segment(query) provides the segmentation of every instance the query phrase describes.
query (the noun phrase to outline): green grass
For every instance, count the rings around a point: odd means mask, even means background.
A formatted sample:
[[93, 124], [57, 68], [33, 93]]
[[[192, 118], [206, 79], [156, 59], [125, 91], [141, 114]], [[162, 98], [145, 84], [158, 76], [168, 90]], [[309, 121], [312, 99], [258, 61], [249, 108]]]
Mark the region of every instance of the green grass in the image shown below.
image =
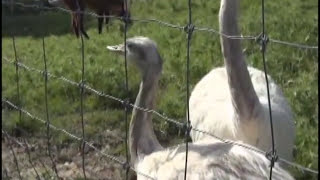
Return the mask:
[[[62, 75], [77, 82], [81, 80], [81, 42], [71, 33], [70, 18], [68, 14], [60, 12], [28, 13], [24, 10], [23, 14], [13, 16], [8, 13], [2, 13], [2, 56], [14, 60], [14, 54], [11, 35], [15, 35], [18, 59], [23, 63], [39, 69], [43, 69], [42, 37], [45, 36], [46, 52], [49, 72], [58, 75]], [[310, 168], [318, 169], [318, 76], [318, 55], [317, 50], [310, 50], [298, 49], [269, 42], [266, 53], [268, 72], [282, 88], [295, 114], [295, 121], [297, 129], [295, 162]], [[139, 35], [150, 37], [157, 42], [162, 56], [165, 61], [157, 100], [156, 110], [165, 114], [170, 117], [180, 119], [185, 119], [186, 80], [185, 76], [186, 66], [186, 33], [179, 30], [161, 26], [155, 23], [140, 23], [136, 22], [128, 32], [128, 37]], [[123, 34], [119, 31], [121, 23], [116, 20], [112, 21], [108, 31], [105, 27], [101, 36], [97, 32], [97, 20], [91, 17], [86, 17], [86, 28], [91, 40], [85, 40], [85, 80], [91, 87], [120, 98], [126, 98], [124, 74], [124, 60], [106, 51], [106, 45], [111, 45], [123, 42]], [[270, 38], [313, 45], [318, 44], [318, 5], [316, 0], [282, 0], [280, 5], [277, 1], [266, 1], [266, 31]], [[59, 127], [63, 127], [80, 136], [80, 89], [50, 78], [48, 86], [48, 98], [50, 119]], [[86, 131], [86, 137], [94, 139], [105, 128], [113, 129], [118, 128], [124, 131], [124, 116], [120, 103], [97, 96], [90, 92], [86, 92], [84, 104]], [[218, 34], [204, 32], [194, 32], [191, 47], [191, 89], [211, 69], [223, 64]], [[155, 18], [175, 24], [183, 25], [187, 24], [187, 1], [173, 1], [169, 0], [153, 1], [137, 1], [132, 4], [132, 16], [139, 18]], [[42, 118], [46, 118], [44, 102], [44, 81], [43, 76], [20, 69], [20, 90], [22, 105], [26, 109]], [[258, 35], [261, 31], [261, 12], [260, 1], [248, 0], [242, 0], [241, 5], [240, 27], [242, 35]], [[197, 26], [218, 29], [218, 21], [219, 1], [198, 0], [192, 2], [193, 23]], [[2, 96], [17, 103], [15, 76], [15, 67], [3, 61], [2, 66]], [[16, 124], [36, 134], [42, 126], [23, 115], [24, 123], [18, 124], [18, 113], [9, 110], [4, 117], [2, 123], [7, 128], [13, 128]], [[249, 40], [244, 40], [242, 44], [246, 51], [247, 63], [262, 70], [262, 57], [257, 43]], [[178, 137], [178, 128], [154, 116], [156, 125], [155, 129], [167, 133], [162, 139]], [[138, 90], [139, 76], [135, 69], [129, 68], [129, 97], [132, 103]], [[316, 176], [293, 170], [296, 179], [316, 179]], [[54, 139], [58, 142], [69, 141], [67, 137], [58, 134]], [[124, 146], [115, 148], [115, 154], [124, 153]]]

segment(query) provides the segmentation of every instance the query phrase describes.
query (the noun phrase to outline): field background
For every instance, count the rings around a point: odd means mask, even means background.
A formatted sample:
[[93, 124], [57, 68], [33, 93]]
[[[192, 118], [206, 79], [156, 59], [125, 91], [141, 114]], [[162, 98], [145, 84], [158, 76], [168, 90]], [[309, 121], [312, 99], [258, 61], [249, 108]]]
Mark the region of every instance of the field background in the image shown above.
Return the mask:
[[[49, 72], [79, 82], [81, 78], [81, 41], [72, 34], [69, 13], [51, 11], [39, 12], [38, 10], [15, 7], [12, 14], [4, 4], [2, 10], [2, 57], [14, 61], [12, 35], [15, 36], [18, 60], [26, 65], [39, 69], [44, 69], [42, 45], [42, 37], [45, 37], [46, 53]], [[295, 163], [318, 170], [318, 51], [301, 49], [269, 42], [266, 54], [268, 72], [282, 89], [290, 104], [295, 115], [296, 133]], [[156, 103], [156, 111], [184, 122], [186, 103], [186, 50], [187, 42], [186, 35], [183, 31], [162, 26], [156, 23], [147, 23], [135, 22], [128, 32], [128, 38], [139, 35], [149, 37], [157, 42], [160, 53], [165, 61]], [[120, 30], [123, 23], [113, 19], [107, 29], [105, 25], [101, 36], [97, 32], [97, 19], [86, 15], [85, 27], [91, 40], [85, 40], [85, 80], [88, 85], [107, 94], [124, 99], [127, 95], [125, 91], [124, 60], [108, 52], [105, 46], [122, 43], [124, 38]], [[270, 38], [312, 45], [318, 45], [318, 2], [314, 0], [282, 0], [280, 1], [266, 1], [265, 12], [267, 34]], [[84, 102], [85, 135], [88, 141], [92, 142], [103, 151], [124, 158], [125, 154], [124, 138], [125, 134], [125, 123], [123, 110], [121, 104], [86, 91]], [[81, 137], [80, 98], [80, 89], [52, 78], [48, 79], [48, 102], [50, 119], [55, 126], [63, 128]], [[19, 123], [18, 112], [2, 104], [2, 128], [17, 138], [26, 138], [34, 147], [31, 158], [35, 160], [41, 159], [45, 166], [35, 165], [42, 177], [54, 176], [49, 159], [44, 154], [46, 144], [45, 139], [46, 127], [24, 115]], [[191, 76], [191, 89], [207, 73], [213, 68], [223, 65], [219, 36], [213, 33], [203, 32], [194, 32], [192, 39], [190, 68]], [[139, 19], [153, 18], [183, 26], [187, 24], [188, 9], [186, 0], [132, 0], [131, 15]], [[74, 179], [82, 177], [79, 143], [60, 133], [52, 132], [52, 149], [61, 176]], [[27, 71], [20, 68], [20, 91], [22, 108], [46, 120], [44, 100], [44, 78], [39, 74]], [[97, 152], [87, 150], [86, 158], [87, 176], [93, 179], [123, 179], [123, 170], [107, 158], [102, 158]], [[242, 0], [239, 26], [243, 35], [258, 35], [261, 31], [261, 2], [254, 0]], [[192, 2], [193, 23], [197, 26], [218, 29], [218, 14], [220, 1], [197, 0]], [[183, 143], [181, 129], [154, 116], [155, 130], [162, 143], [166, 145]], [[2, 97], [17, 104], [17, 95], [15, 77], [15, 66], [2, 60]], [[259, 69], [263, 68], [260, 46], [254, 40], [243, 40], [242, 44], [248, 64]], [[17, 178], [17, 173], [6, 141], [2, 138], [2, 172], [6, 172], [10, 178]], [[35, 176], [22, 149], [14, 145], [23, 177], [29, 179]], [[129, 100], [133, 102], [138, 91], [139, 77], [136, 69], [129, 67]], [[291, 169], [296, 179], [317, 179], [315, 175]], [[49, 173], [45, 172], [46, 165]]]

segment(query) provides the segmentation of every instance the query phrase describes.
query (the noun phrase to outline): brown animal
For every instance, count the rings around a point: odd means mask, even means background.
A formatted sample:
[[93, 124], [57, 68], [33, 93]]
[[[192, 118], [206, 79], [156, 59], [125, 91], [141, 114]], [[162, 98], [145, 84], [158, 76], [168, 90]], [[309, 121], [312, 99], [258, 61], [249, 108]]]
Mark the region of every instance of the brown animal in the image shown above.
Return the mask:
[[[124, 0], [84, 0], [86, 4], [89, 8], [93, 10], [100, 16], [107, 16], [111, 15], [120, 16], [125, 16], [126, 14], [124, 13], [129, 13], [128, 9], [126, 7]], [[103, 20], [104, 17], [98, 17], [98, 31], [101, 35]], [[107, 25], [109, 21], [109, 17], [105, 17], [105, 22]]]
[[85, 37], [89, 39], [89, 37], [85, 31], [83, 25], [83, 13], [77, 12], [78, 11], [84, 11], [84, 6], [85, 8], [84, 1], [82, 0], [63, 0], [64, 4], [72, 11], [73, 11], [71, 15], [72, 16], [71, 18], [73, 30], [77, 37], [79, 37], [80, 33], [81, 32]]
[[[81, 32], [88, 40], [90, 38], [89, 37], [84, 29], [83, 22], [84, 17], [84, 13], [83, 13], [86, 7], [88, 7], [91, 9], [100, 16], [107, 16], [111, 15], [120, 16], [124, 16], [127, 14], [130, 18], [130, 14], [128, 8], [126, 8], [125, 1], [123, 0], [63, 0], [64, 4], [71, 10], [73, 11], [72, 16], [72, 24], [73, 30], [78, 38]], [[109, 21], [109, 17], [98, 17], [98, 31], [100, 35], [102, 31], [102, 26], [104, 18], [105, 18], [105, 22], [107, 25]], [[131, 23], [130, 19], [127, 23]]]

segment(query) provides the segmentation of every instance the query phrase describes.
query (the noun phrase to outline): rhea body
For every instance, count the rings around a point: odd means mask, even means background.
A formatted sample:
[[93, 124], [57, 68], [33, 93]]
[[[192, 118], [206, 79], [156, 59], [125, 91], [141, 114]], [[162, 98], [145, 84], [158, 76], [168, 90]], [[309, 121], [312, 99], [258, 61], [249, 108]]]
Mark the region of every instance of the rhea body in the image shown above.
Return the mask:
[[[248, 150], [242, 147], [211, 140], [189, 144], [189, 150], [187, 172], [187, 179], [212, 180], [217, 179], [267, 179], [269, 172], [269, 166], [270, 162], [262, 155]], [[163, 148], [160, 144], [153, 130], [152, 118], [152, 114], [133, 107], [132, 116], [129, 129], [129, 146], [131, 159], [131, 165], [139, 172], [159, 180], [179, 180], [184, 178], [185, 156], [185, 144], [178, 145], [173, 147]], [[157, 49], [157, 45], [151, 39], [144, 37], [135, 37], [127, 40], [126, 52], [128, 61], [137, 67], [141, 74], [141, 79], [140, 88], [135, 103], [135, 107], [154, 109], [154, 102], [162, 69], [162, 60]], [[294, 179], [276, 163], [273, 172], [273, 179]], [[113, 46], [106, 47], [111, 51], [124, 55], [124, 44]], [[137, 180], [150, 179], [141, 174], [137, 174]]]
[[[264, 72], [252, 67], [247, 67], [239, 39], [230, 39], [221, 35], [221, 46], [225, 67], [216, 68], [212, 70], [199, 81], [196, 85], [190, 97], [190, 118], [192, 126], [206, 131], [225, 139], [238, 140], [256, 147], [265, 151], [270, 151], [272, 147], [267, 91], [267, 87]], [[281, 90], [270, 76], [268, 76], [273, 123], [275, 144], [278, 155], [288, 160], [292, 160], [292, 151], [294, 146], [295, 134], [295, 127], [293, 119], [293, 114], [288, 103]], [[220, 33], [230, 36], [239, 36], [238, 24], [238, 12], [240, 0], [221, 0], [219, 18]], [[212, 137], [196, 132], [192, 132], [191, 136], [194, 142]]]

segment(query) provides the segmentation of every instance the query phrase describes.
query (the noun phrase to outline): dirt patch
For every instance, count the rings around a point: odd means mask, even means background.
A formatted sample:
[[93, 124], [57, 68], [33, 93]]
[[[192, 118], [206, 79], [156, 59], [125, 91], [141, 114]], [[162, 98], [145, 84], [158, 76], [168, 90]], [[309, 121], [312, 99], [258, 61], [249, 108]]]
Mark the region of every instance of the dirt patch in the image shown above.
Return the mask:
[[[110, 154], [112, 148], [113, 148], [124, 143], [119, 131], [105, 130], [102, 135], [104, 140], [103, 142], [92, 144], [100, 150], [97, 151], [87, 146], [85, 148], [85, 170], [87, 179], [116, 180], [124, 179], [125, 172], [122, 167], [122, 165], [104, 156], [98, 151]], [[14, 138], [18, 142], [13, 141], [12, 143], [12, 147], [17, 159], [20, 172], [22, 179], [37, 179], [38, 177], [41, 179], [58, 179], [52, 167], [52, 162], [47, 153], [46, 138], [25, 138], [27, 139], [30, 155], [30, 160], [26, 148], [22, 147], [25, 141], [21, 138]], [[82, 158], [81, 148], [79, 142], [61, 145], [55, 144], [52, 145], [52, 154], [55, 161], [58, 174], [62, 179], [83, 179]], [[10, 148], [8, 138], [2, 138], [2, 179], [19, 179], [18, 171]], [[118, 154], [111, 154], [122, 160], [126, 158]], [[20, 146], [17, 142], [21, 143]]]

